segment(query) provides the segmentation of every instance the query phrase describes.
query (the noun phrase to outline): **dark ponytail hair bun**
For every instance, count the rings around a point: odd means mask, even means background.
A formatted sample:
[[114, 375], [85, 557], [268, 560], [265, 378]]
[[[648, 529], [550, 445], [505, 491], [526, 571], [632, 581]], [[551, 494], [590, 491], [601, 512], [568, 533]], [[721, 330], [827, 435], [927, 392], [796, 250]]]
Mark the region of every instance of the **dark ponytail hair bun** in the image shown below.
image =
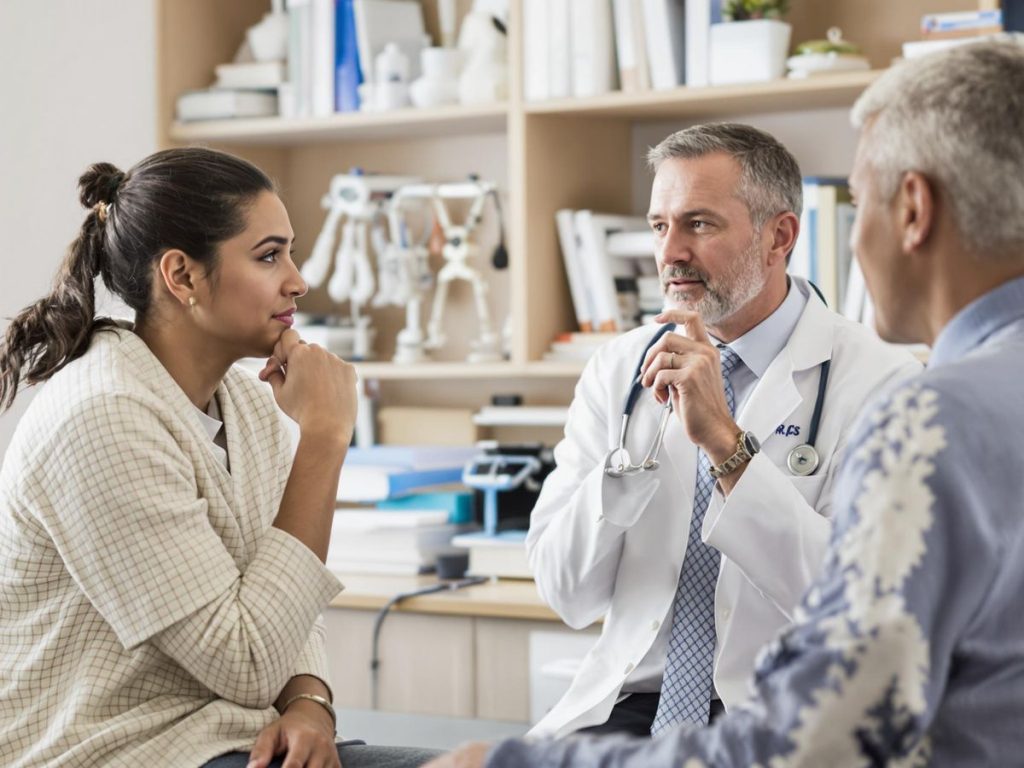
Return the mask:
[[114, 325], [110, 319], [95, 316], [94, 289], [96, 275], [136, 313], [136, 321], [146, 316], [152, 301], [152, 267], [168, 249], [180, 249], [212, 273], [216, 268], [219, 245], [245, 230], [249, 205], [261, 191], [275, 192], [274, 183], [254, 165], [228, 154], [204, 148], [176, 148], [151, 154], [126, 173], [109, 163], [92, 164], [79, 179], [79, 200], [89, 211], [58, 272], [51, 293], [28, 306], [10, 322], [0, 346], [0, 414], [11, 405], [21, 383], [31, 385], [45, 381], [70, 362], [85, 353], [95, 331]]
[[79, 196], [82, 206], [91, 209], [100, 202], [108, 204], [115, 202], [117, 192], [126, 177], [125, 173], [110, 163], [97, 163], [90, 166], [79, 179]]

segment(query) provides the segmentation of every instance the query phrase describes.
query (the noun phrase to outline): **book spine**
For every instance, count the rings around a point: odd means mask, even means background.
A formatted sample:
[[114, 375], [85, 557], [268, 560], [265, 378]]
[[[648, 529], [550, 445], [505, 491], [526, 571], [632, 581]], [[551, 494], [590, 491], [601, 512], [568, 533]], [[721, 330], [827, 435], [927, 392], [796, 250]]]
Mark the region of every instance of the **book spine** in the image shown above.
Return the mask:
[[361, 66], [355, 26], [354, 7], [353, 0], [339, 0], [336, 8], [335, 41], [335, 94], [334, 103], [335, 111], [342, 112], [358, 111], [360, 107], [359, 85], [364, 82], [364, 74]]

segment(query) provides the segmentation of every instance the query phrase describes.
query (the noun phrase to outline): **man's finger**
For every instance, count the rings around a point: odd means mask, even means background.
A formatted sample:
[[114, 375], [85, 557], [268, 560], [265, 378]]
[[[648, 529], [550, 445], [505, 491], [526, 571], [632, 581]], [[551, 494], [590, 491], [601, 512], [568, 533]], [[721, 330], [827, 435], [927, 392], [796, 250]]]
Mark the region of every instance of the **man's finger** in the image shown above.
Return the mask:
[[701, 343], [710, 343], [710, 339], [699, 313], [687, 310], [671, 309], [663, 312], [655, 317], [655, 321], [661, 323], [673, 322], [682, 327], [687, 337]]
[[[671, 358], [662, 358], [661, 361], [657, 359], [660, 354], [675, 354], [677, 359], [699, 349], [702, 345], [683, 335], [668, 333], [649, 350], [645, 356], [644, 362], [641, 366], [641, 377], [644, 377], [652, 366], [657, 367], [656, 362], [672, 361]], [[678, 367], [678, 364], [665, 367]]]

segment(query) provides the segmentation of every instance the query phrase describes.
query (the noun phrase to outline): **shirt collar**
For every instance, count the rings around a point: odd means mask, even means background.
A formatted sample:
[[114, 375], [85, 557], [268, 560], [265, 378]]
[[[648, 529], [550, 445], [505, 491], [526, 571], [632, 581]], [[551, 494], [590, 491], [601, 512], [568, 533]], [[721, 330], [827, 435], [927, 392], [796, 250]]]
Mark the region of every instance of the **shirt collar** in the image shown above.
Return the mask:
[[197, 415], [202, 426], [207, 433], [210, 439], [214, 440], [224, 423], [220, 420], [220, 411], [215, 397], [212, 397], [206, 412], [194, 406]]
[[1014, 321], [1024, 317], [1024, 276], [1007, 282], [976, 299], [958, 312], [938, 335], [929, 359], [929, 368], [962, 358], [970, 351], [981, 344], [996, 331]]
[[784, 348], [797, 325], [802, 314], [808, 298], [791, 279], [786, 297], [777, 309], [760, 323], [742, 336], [727, 345], [738, 354], [743, 362], [754, 374], [759, 379], [764, 375], [771, 363]]

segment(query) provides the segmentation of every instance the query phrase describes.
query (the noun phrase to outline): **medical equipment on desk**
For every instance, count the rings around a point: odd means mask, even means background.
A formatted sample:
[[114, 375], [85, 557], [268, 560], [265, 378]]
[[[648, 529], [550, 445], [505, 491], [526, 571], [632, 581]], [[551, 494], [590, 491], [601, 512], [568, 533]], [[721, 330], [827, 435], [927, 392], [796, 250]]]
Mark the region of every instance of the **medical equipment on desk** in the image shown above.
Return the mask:
[[467, 464], [463, 472], [462, 482], [469, 487], [482, 490], [484, 494], [483, 532], [476, 534], [465, 534], [456, 538], [463, 539], [482, 536], [487, 537], [497, 537], [520, 540], [525, 538], [526, 531], [498, 531], [498, 494], [516, 489], [522, 486], [534, 486], [533, 490], [539, 490], [539, 484], [533, 479], [542, 469], [541, 461], [536, 456], [496, 454], [477, 457]]
[[332, 178], [328, 194], [320, 202], [329, 212], [313, 247], [310, 257], [302, 266], [301, 275], [310, 287], [320, 287], [331, 271], [332, 255], [339, 225], [344, 220], [333, 261], [334, 271], [327, 285], [328, 296], [337, 303], [349, 301], [351, 320], [355, 335], [353, 359], [365, 359], [370, 356], [371, 340], [370, 318], [362, 314], [362, 309], [375, 293], [376, 285], [369, 255], [368, 232], [374, 229], [374, 242], [382, 242], [376, 231], [384, 231], [383, 207], [390, 196], [402, 186], [416, 183], [417, 179], [411, 177], [367, 175], [357, 171], [347, 174], [338, 174]]
[[[664, 335], [675, 329], [675, 324], [670, 323], [661, 327], [647, 345], [641, 355], [624, 405], [618, 446], [613, 452], [605, 472], [610, 477], [619, 478], [657, 469], [659, 465], [658, 459], [672, 410], [672, 397], [668, 398], [662, 409], [659, 425], [651, 446], [641, 462], [634, 464], [626, 446], [629, 422], [636, 404], [644, 388], [641, 383], [641, 371], [648, 352]], [[820, 465], [820, 456], [815, 446], [830, 369], [830, 360], [824, 360], [820, 366], [818, 388], [807, 441], [790, 450], [787, 456], [787, 467], [794, 476], [808, 476], [814, 473]], [[810, 283], [824, 304], [824, 298], [817, 287]]]
[[[449, 287], [456, 280], [468, 281], [472, 287], [479, 331], [478, 338], [470, 341], [469, 362], [490, 362], [503, 360], [501, 341], [493, 329], [487, 300], [488, 286], [479, 270], [470, 265], [478, 256], [480, 249], [473, 237], [482, 220], [484, 206], [488, 198], [493, 198], [499, 225], [499, 242], [492, 256], [492, 264], [495, 269], [505, 269], [509, 262], [504, 240], [504, 228], [497, 189], [493, 183], [481, 181], [474, 176], [465, 182], [434, 184], [413, 184], [398, 190], [396, 204], [415, 198], [430, 200], [445, 239], [442, 253], [445, 264], [438, 273], [424, 347], [433, 351], [443, 346], [446, 340], [441, 328]], [[450, 201], [469, 201], [470, 207], [464, 221], [460, 223], [454, 222], [447, 205]]]

